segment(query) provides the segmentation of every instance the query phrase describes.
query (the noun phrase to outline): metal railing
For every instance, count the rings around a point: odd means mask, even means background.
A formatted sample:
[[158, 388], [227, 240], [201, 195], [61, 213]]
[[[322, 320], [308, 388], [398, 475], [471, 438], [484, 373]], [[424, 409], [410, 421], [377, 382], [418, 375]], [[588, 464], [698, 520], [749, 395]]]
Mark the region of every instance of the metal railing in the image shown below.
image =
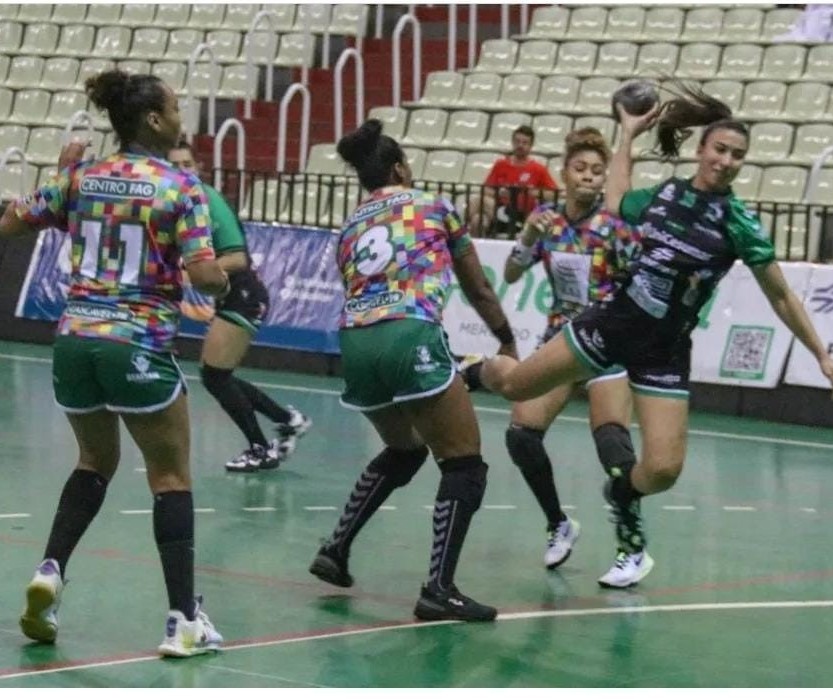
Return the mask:
[[238, 180], [238, 198], [245, 189], [245, 182], [246, 158], [245, 154], [246, 136], [245, 128], [241, 121], [230, 117], [220, 126], [214, 142], [213, 153], [213, 162], [215, 166], [214, 175], [214, 188], [219, 190], [222, 186], [221, 172], [218, 166], [222, 161], [222, 146], [229, 130], [234, 127], [236, 134], [236, 164], [239, 175]]
[[354, 61], [355, 105], [355, 119], [356, 129], [360, 126], [364, 118], [364, 66], [362, 56], [356, 48], [345, 48], [334, 67], [334, 94], [333, 98], [334, 108], [334, 139], [336, 143], [340, 140], [343, 134], [344, 111], [343, 106], [343, 71], [347, 61], [352, 57]]
[[[193, 94], [192, 78], [194, 67], [198, 58], [207, 52], [209, 59], [210, 82], [217, 76], [217, 63], [213, 49], [206, 43], [201, 43], [195, 47], [188, 59], [188, 67], [186, 79], [186, 111], [187, 115], [185, 130], [187, 143], [192, 143], [193, 137], [192, 127], [193, 121]], [[218, 86], [210, 85], [208, 97], [208, 134], [214, 136], [216, 131], [216, 94]]]
[[[10, 163], [11, 158], [16, 156], [19, 160], [21, 165], [20, 172], [20, 184], [18, 196], [26, 195], [26, 184], [27, 180], [29, 163], [26, 155], [22, 149], [15, 146], [8, 148], [0, 154], [0, 171], [4, 170]], [[4, 199], [4, 193], [0, 191], [0, 200]]]
[[86, 132], [87, 140], [90, 140], [93, 129], [93, 117], [87, 110], [79, 110], [74, 113], [68, 121], [63, 131], [61, 141], [62, 145], [67, 145], [71, 141], [74, 131], [78, 128], [85, 128]]
[[[254, 16], [244, 40], [245, 42], [247, 89], [247, 94], [245, 102], [245, 119], [251, 119], [251, 102], [257, 91], [257, 71], [254, 64], [253, 47], [253, 35], [265, 21], [268, 25], [273, 34], [277, 36], [278, 16], [274, 11], [262, 10]], [[266, 101], [273, 101], [273, 88], [274, 66], [270, 60], [266, 65], [266, 76], [265, 97]]]
[[293, 83], [289, 87], [281, 100], [279, 107], [277, 157], [276, 172], [284, 172], [286, 159], [286, 133], [288, 105], [295, 94], [300, 93], [302, 98], [302, 116], [300, 124], [299, 169], [303, 170], [306, 165], [309, 147], [310, 105], [310, 91], [304, 83]]
[[412, 76], [413, 90], [412, 101], [418, 101], [420, 92], [421, 76], [421, 55], [422, 51], [420, 23], [413, 14], [405, 14], [399, 19], [393, 32], [392, 65], [392, 89], [393, 93], [392, 106], [401, 107], [401, 35], [406, 25], [410, 24], [413, 32], [413, 46], [412, 55], [413, 67]]

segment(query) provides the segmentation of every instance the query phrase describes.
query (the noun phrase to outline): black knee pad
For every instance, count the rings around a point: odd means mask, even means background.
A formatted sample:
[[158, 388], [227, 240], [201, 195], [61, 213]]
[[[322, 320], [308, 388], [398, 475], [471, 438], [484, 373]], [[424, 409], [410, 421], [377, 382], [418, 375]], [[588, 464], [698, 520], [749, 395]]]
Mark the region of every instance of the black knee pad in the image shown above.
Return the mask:
[[475, 455], [446, 459], [438, 464], [442, 473], [437, 495], [437, 500], [460, 500], [466, 502], [475, 510], [479, 509], [486, 487], [486, 475], [488, 467], [479, 455]]
[[598, 457], [606, 473], [611, 476], [616, 476], [623, 472], [629, 471], [636, 464], [636, 457], [630, 434], [627, 428], [617, 423], [605, 423], [592, 432], [597, 451]]
[[387, 447], [369, 463], [368, 469], [376, 472], [390, 479], [394, 487], [401, 487], [408, 484], [426, 460], [429, 454], [428, 448], [424, 445], [412, 450], [401, 450]]
[[506, 430], [506, 446], [512, 460], [522, 473], [539, 472], [546, 469], [551, 469], [551, 465], [543, 444], [544, 431], [513, 424]]
[[216, 397], [231, 380], [233, 371], [232, 369], [223, 369], [204, 364], [200, 369], [201, 380], [207, 390]]

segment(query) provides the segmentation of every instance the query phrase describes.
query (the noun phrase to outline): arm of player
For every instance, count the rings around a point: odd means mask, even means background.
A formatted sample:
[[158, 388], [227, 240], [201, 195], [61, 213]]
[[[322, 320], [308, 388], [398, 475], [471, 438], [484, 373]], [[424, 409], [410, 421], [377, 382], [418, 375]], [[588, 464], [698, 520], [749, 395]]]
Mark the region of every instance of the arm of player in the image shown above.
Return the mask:
[[242, 271], [248, 268], [248, 260], [245, 252], [238, 251], [220, 255], [217, 259], [217, 261], [222, 270], [229, 274]]
[[200, 260], [188, 263], [185, 267], [192, 285], [201, 293], [221, 299], [227, 295], [230, 289], [228, 274], [221, 268], [216, 259]]
[[506, 261], [504, 269], [504, 279], [507, 283], [511, 284], [517, 281], [529, 267], [537, 261], [536, 252], [536, 246], [539, 240], [551, 230], [555, 214], [551, 208], [535, 210], [528, 216], [512, 250]]
[[751, 268], [756, 280], [776, 314], [795, 336], [815, 356], [823, 373], [833, 385], [833, 362], [807, 314], [801, 301], [789, 287], [777, 262]]
[[620, 120], [620, 137], [619, 147], [613, 155], [610, 164], [605, 194], [605, 200], [606, 208], [612, 213], [618, 215], [622, 198], [631, 188], [632, 158], [632, 144], [637, 137], [652, 127], [656, 121], [660, 110], [659, 103], [644, 115], [634, 116], [625, 111], [621, 104], [616, 105]]
[[475, 310], [500, 343], [499, 353], [517, 357], [517, 352], [514, 337], [508, 320], [492, 287], [484, 273], [474, 246], [470, 245], [467, 249], [453, 259], [454, 271], [464, 294]]
[[0, 220], [0, 237], [12, 237], [33, 234], [37, 232], [35, 228], [26, 223], [17, 215], [14, 202], [12, 202], [6, 208]]

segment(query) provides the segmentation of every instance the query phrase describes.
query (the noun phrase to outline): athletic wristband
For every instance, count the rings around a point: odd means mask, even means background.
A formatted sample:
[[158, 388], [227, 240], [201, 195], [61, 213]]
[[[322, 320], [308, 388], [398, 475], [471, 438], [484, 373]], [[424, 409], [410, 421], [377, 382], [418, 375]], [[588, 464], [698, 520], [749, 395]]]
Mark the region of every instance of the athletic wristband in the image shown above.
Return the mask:
[[503, 345], [508, 345], [515, 342], [514, 334], [508, 321], [497, 329], [491, 331], [495, 337]]
[[510, 259], [517, 265], [523, 267], [527, 267], [531, 265], [533, 261], [533, 254], [535, 245], [529, 246], [524, 245], [519, 239], [513, 247], [511, 252]]

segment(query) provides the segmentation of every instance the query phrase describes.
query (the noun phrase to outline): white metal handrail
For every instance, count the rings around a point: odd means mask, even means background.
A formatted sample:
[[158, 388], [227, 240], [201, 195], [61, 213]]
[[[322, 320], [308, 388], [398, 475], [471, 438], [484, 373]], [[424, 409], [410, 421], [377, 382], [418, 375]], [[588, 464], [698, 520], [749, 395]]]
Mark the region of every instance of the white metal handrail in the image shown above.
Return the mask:
[[529, 5], [523, 2], [520, 7], [520, 34], [526, 34], [528, 30], [529, 20]]
[[375, 20], [375, 24], [374, 39], [382, 39], [384, 16], [384, 5], [379, 4], [376, 7]]
[[509, 36], [509, 5], [504, 3], [505, 4], [501, 4], [500, 12], [501, 22], [501, 39], [506, 40]]
[[237, 143], [236, 164], [240, 179], [239, 191], [244, 191], [244, 185], [243, 180], [245, 168], [245, 145], [246, 141], [245, 128], [242, 122], [234, 118], [230, 118], [225, 120], [219, 129], [215, 138], [213, 148], [214, 176], [214, 188], [218, 190], [221, 186], [222, 145], [229, 130], [233, 127], [236, 131]]
[[355, 111], [356, 129], [360, 126], [364, 117], [364, 69], [362, 56], [356, 48], [345, 48], [334, 67], [334, 119], [335, 141], [339, 141], [343, 134], [344, 111], [343, 106], [343, 70], [348, 60], [352, 57], [354, 61], [355, 89]]
[[[268, 24], [271, 31], [277, 35], [277, 23], [279, 19], [275, 11], [261, 10], [253, 18], [249, 30], [245, 38], [246, 46], [246, 60], [247, 94], [245, 102], [245, 119], [251, 119], [251, 104], [253, 96], [256, 92], [257, 88], [256, 72], [254, 67], [253, 46], [252, 38], [254, 33], [265, 20]], [[265, 98], [268, 102], [273, 99], [273, 74], [274, 70], [273, 61], [267, 63]]]
[[280, 102], [279, 109], [278, 132], [277, 169], [278, 174], [283, 173], [286, 159], [286, 126], [288, 105], [294, 95], [300, 92], [302, 97], [302, 117], [300, 125], [301, 133], [299, 156], [299, 164], [300, 170], [304, 170], [306, 166], [309, 135], [310, 109], [310, 90], [302, 83], [298, 82], [290, 85]]
[[814, 194], [820, 178], [822, 168], [827, 160], [833, 156], [833, 145], [826, 148], [815, 158], [807, 180], [802, 198], [802, 203], [809, 203], [812, 196]]
[[[311, 13], [307, 12], [304, 17], [304, 30], [303, 34], [304, 40], [304, 46], [305, 50], [313, 41], [311, 26]], [[306, 86], [309, 84], [309, 67], [306, 61], [304, 61], [301, 66], [301, 83]], [[313, 43], [313, 55], [312, 62], [314, 62], [314, 58], [315, 48]]]
[[87, 110], [79, 110], [72, 115], [65, 126], [62, 136], [61, 142], [64, 146], [70, 143], [72, 136], [74, 130], [79, 127], [85, 127], [88, 141], [91, 137], [93, 128], [93, 121], [92, 116]]
[[468, 31], [468, 68], [471, 69], [474, 67], [477, 41], [477, 4], [469, 4]]
[[28, 160], [26, 155], [20, 147], [13, 146], [6, 149], [0, 156], [0, 172], [9, 164], [9, 159], [15, 155], [19, 157], [21, 164], [20, 184], [19, 193], [21, 196], [25, 193], [28, 171]]
[[[185, 132], [188, 143], [192, 142], [193, 135], [192, 128], [192, 111], [193, 107], [192, 96], [192, 77], [195, 64], [197, 60], [203, 53], [207, 53], [209, 57], [210, 74], [212, 79], [216, 75], [217, 63], [213, 49], [206, 43], [202, 43], [196, 46], [189, 57], [187, 77], [186, 107], [187, 119]], [[208, 133], [214, 137], [216, 130], [216, 89], [211, 85], [208, 97]]]
[[412, 98], [414, 102], [419, 100], [421, 76], [421, 55], [422, 51], [421, 40], [421, 28], [418, 19], [412, 14], [404, 14], [399, 20], [394, 28], [393, 35], [392, 73], [393, 89], [393, 106], [398, 108], [401, 104], [401, 35], [406, 25], [411, 24], [413, 33], [413, 49], [412, 53], [413, 69], [413, 93]]
[[448, 57], [448, 71], [455, 71], [456, 67], [457, 33], [457, 5], [448, 5], [448, 47], [447, 51]]

